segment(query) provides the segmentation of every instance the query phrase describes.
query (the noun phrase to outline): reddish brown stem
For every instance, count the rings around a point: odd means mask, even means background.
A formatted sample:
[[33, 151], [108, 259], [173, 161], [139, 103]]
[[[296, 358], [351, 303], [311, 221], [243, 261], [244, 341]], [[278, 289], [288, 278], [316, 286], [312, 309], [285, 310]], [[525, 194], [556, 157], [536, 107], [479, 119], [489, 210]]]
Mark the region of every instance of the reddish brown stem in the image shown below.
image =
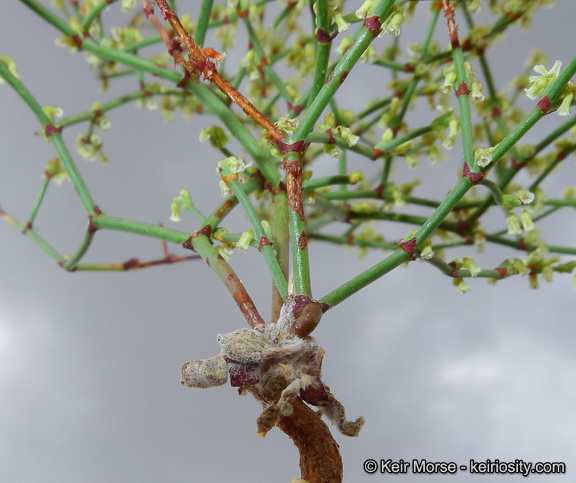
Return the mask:
[[337, 483], [342, 481], [343, 475], [343, 467], [338, 445], [332, 436], [328, 427], [313, 410], [298, 398], [291, 401], [293, 409], [292, 415], [280, 419], [276, 425], [292, 439], [300, 454], [300, 460], [301, 478], [310, 483]]
[[454, 8], [450, 6], [450, 0], [442, 0], [442, 7], [444, 11], [444, 15], [447, 21], [451, 43], [453, 49], [460, 47], [458, 35], [458, 30], [454, 20]]
[[208, 234], [201, 231], [193, 234], [187, 241], [182, 244], [184, 248], [192, 249], [199, 253], [205, 261], [222, 281], [223, 281], [245, 319], [252, 328], [261, 327], [266, 324], [260, 315], [254, 303], [239, 278], [230, 266], [218, 252], [212, 246], [209, 238], [210, 226], [203, 228]]
[[[219, 61], [223, 59], [223, 55], [209, 48], [205, 49], [198, 45], [193, 38], [182, 25], [178, 17], [172, 10], [165, 0], [156, 0], [164, 18], [171, 24], [174, 30], [186, 47], [189, 54], [188, 62], [181, 56], [175, 56], [175, 61], [190, 73], [201, 75], [207, 80], [214, 83], [230, 100], [236, 104], [251, 118], [260, 126], [267, 131], [271, 141], [281, 141], [286, 136], [245, 97], [225, 79], [218, 72], [214, 60]], [[172, 46], [168, 42], [167, 47], [172, 53]], [[152, 24], [158, 29], [157, 24]]]

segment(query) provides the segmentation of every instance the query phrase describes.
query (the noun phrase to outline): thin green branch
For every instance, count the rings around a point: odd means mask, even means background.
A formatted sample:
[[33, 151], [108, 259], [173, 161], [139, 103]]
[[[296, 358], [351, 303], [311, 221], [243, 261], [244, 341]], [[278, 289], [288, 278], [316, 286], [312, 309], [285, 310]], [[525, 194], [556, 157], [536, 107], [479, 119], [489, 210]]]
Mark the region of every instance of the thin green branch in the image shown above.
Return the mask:
[[[287, 192], [283, 190], [274, 196], [274, 216], [272, 229], [273, 239], [273, 245], [277, 260], [285, 279], [289, 279], [289, 262], [290, 258], [289, 247], [288, 208], [287, 207]], [[272, 297], [272, 312], [271, 321], [276, 322], [279, 316], [281, 308], [286, 298], [281, 295], [274, 282]]]
[[274, 70], [267, 59], [256, 33], [253, 28], [250, 19], [244, 16], [243, 20], [247, 30], [252, 47], [260, 59], [260, 64], [262, 69], [281, 95], [288, 103], [293, 104], [293, 99], [285, 85]]
[[253, 328], [264, 325], [265, 323], [256, 308], [239, 278], [230, 266], [218, 252], [205, 235], [196, 233], [197, 236], [190, 237], [193, 249], [197, 252], [222, 281], [232, 296], [249, 325]]
[[315, 43], [316, 57], [315, 69], [311, 87], [310, 86], [307, 108], [313, 102], [325, 82], [328, 66], [332, 41], [330, 33], [330, 21], [328, 13], [328, 0], [319, 0], [315, 2], [316, 8], [316, 39]]
[[68, 271], [73, 271], [76, 265], [82, 258], [85, 254], [89, 248], [93, 240], [95, 232], [90, 230], [87, 230], [84, 237], [77, 250], [73, 255], [66, 259], [66, 260], [62, 265], [63, 268]]
[[29, 226], [28, 223], [20, 223], [10, 215], [4, 211], [0, 209], [0, 215], [11, 225], [30, 239], [46, 253], [51, 258], [58, 263], [62, 263], [65, 259], [52, 247]]
[[45, 175], [39, 192], [27, 221], [30, 227], [32, 227], [38, 211], [40, 207], [46, 193], [47, 188], [50, 183], [50, 177]]
[[204, 45], [205, 40], [213, 4], [213, 0], [202, 0], [199, 13], [198, 18], [196, 29], [194, 33], [196, 40], [200, 46]]
[[95, 205], [87, 188], [60, 134], [60, 130], [49, 116], [45, 114], [41, 106], [30, 92], [18, 78], [13, 75], [4, 63], [0, 60], [0, 76], [5, 79], [30, 108], [37, 118], [46, 137], [51, 141], [73, 184], [88, 214], [91, 215], [96, 215]]
[[109, 6], [110, 2], [106, 0], [101, 0], [100, 3], [93, 7], [82, 20], [81, 27], [82, 32], [87, 32], [92, 22], [99, 17], [101, 13], [105, 8]]
[[286, 278], [274, 252], [272, 241], [267, 238], [259, 218], [250, 200], [237, 180], [229, 180], [228, 185], [242, 206], [254, 229], [255, 238], [260, 242], [259, 248], [267, 264], [276, 287], [284, 300], [287, 293], [287, 283]]

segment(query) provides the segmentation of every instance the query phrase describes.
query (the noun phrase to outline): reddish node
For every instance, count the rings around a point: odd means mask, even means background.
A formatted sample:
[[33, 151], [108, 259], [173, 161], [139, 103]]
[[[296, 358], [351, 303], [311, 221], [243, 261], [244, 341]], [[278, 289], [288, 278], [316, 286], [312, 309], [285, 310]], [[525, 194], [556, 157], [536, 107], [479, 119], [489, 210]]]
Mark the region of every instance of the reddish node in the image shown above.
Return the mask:
[[293, 112], [297, 115], [299, 115], [302, 110], [303, 110], [305, 106], [303, 105], [293, 105], [292, 103], [288, 102], [287, 103], [288, 110], [295, 111]]
[[209, 240], [211, 238], [212, 230], [212, 229], [211, 225], [206, 225], [197, 233], [205, 235]]
[[507, 276], [508, 272], [507, 268], [501, 267], [500, 268], [496, 268], [496, 270], [499, 274], [499, 278], [501, 279]]
[[447, 264], [453, 269], [451, 273], [447, 276], [449, 276], [453, 278], [458, 278], [458, 273], [455, 262], [451, 262]]
[[398, 243], [399, 248], [400, 248], [408, 254], [410, 258], [410, 260], [415, 260], [415, 254], [417, 242], [416, 238], [414, 237], [407, 241], [403, 241]]
[[519, 247], [521, 250], [528, 251], [528, 247], [524, 238], [521, 238], [519, 241]]
[[471, 224], [466, 221], [462, 220], [457, 222], [457, 230], [459, 235], [463, 237], [464, 237], [467, 230], [469, 229], [470, 225]]
[[278, 147], [282, 154], [286, 154], [290, 152], [296, 152], [300, 154], [306, 150], [310, 143], [304, 143], [304, 139], [290, 144], [288, 144], [278, 140], [276, 143]]
[[261, 251], [263, 247], [268, 245], [272, 245], [272, 243], [266, 236], [262, 236], [259, 244], [258, 250]]
[[318, 42], [321, 43], [330, 43], [339, 33], [337, 29], [331, 36], [322, 29], [322, 28], [318, 28], [316, 36]]
[[124, 270], [126, 271], [137, 267], [140, 266], [140, 262], [138, 258], [133, 258], [128, 260], [122, 264]]
[[526, 163], [524, 162], [520, 162], [516, 161], [516, 159], [512, 157], [511, 160], [511, 167], [517, 171], [526, 166]]
[[44, 128], [44, 130], [46, 137], [49, 137], [56, 133], [60, 133], [62, 131], [62, 127], [58, 127], [48, 124], [46, 124]]
[[372, 35], [376, 36], [380, 33], [382, 25], [380, 21], [378, 16], [371, 16], [373, 17], [365, 18], [364, 21], [364, 26]]
[[325, 134], [329, 135], [329, 140], [327, 144], [336, 144], [336, 140], [333, 135], [332, 133], [332, 129], [328, 129], [329, 130], [325, 131]]
[[97, 229], [93, 224], [93, 222], [94, 216], [90, 215], [89, 216], [89, 222], [88, 227], [87, 229], [88, 233], [94, 233]]
[[373, 148], [373, 155], [372, 159], [374, 160], [384, 155], [384, 151], [383, 151], [379, 149]]
[[457, 96], [466, 95], [470, 94], [471, 91], [469, 89], [464, 81], [462, 81], [457, 90], [456, 93]]
[[83, 41], [78, 34], [73, 34], [71, 38], [74, 43], [79, 51], [83, 49], [82, 48]]
[[485, 174], [486, 173], [479, 172], [481, 173], [474, 173], [470, 171], [468, 164], [464, 162], [463, 172], [463, 176], [469, 179], [473, 185], [475, 185], [479, 183], [483, 178]]
[[545, 96], [538, 102], [537, 107], [546, 115], [549, 111], [551, 106], [550, 98], [547, 96]]
[[[192, 250], [194, 251], [192, 240], [200, 235], [204, 235], [210, 240], [212, 229], [211, 225], [206, 225], [200, 230], [195, 232], [182, 244], [183, 248]], [[209, 265], [209, 261], [208, 259], [206, 261]], [[220, 255], [217, 256], [220, 257]]]
[[191, 79], [191, 75], [186, 69], [183, 78], [176, 84], [178, 88], [180, 88], [185, 89], [187, 82]]

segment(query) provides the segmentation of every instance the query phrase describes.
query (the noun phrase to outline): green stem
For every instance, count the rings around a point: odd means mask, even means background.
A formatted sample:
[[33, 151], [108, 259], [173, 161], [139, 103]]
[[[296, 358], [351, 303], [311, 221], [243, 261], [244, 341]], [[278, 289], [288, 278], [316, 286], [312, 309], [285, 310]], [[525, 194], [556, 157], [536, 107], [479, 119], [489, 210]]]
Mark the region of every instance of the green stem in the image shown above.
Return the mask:
[[[322, 303], [326, 303], [331, 307], [338, 304], [374, 281], [410, 259], [410, 255], [404, 250], [399, 248], [395, 252], [379, 263], [368, 269], [328, 294], [319, 301]], [[472, 184], [468, 178], [463, 177], [446, 198], [428, 219], [424, 221], [421, 227], [415, 235], [415, 250], [419, 247], [432, 233], [442, 222], [457, 204], [470, 188]]]
[[44, 112], [41, 106], [30, 92], [19, 79], [12, 74], [2, 61], [0, 61], [0, 76], [5, 79], [30, 108], [38, 120], [45, 134], [54, 146], [59, 156], [60, 160], [63, 164], [85, 208], [89, 215], [96, 215], [94, 202], [62, 138], [58, 127], [54, 126], [53, 122]]
[[91, 244], [94, 237], [94, 232], [89, 230], [88, 229], [80, 245], [75, 253], [62, 264], [63, 268], [68, 271], [73, 271], [76, 265], [82, 258], [85, 254], [89, 248]]
[[254, 304], [242, 283], [236, 274], [229, 265], [216, 250], [207, 237], [201, 234], [197, 234], [192, 240], [193, 249], [198, 253], [222, 281], [225, 285], [235, 301], [248, 323], [252, 328], [266, 324], [259, 314]]
[[[202, 222], [202, 228], [209, 225], [211, 227], [211, 231], [214, 232], [218, 226], [222, 221], [238, 203], [238, 200], [236, 196], [230, 196], [221, 202], [219, 206]], [[248, 195], [257, 189], [261, 187], [261, 180], [255, 176], [253, 176], [245, 183], [241, 185], [244, 192]]]
[[316, 36], [316, 65], [312, 82], [309, 92], [308, 103], [307, 108], [311, 105], [325, 82], [332, 42], [330, 39], [330, 22], [328, 12], [328, 0], [318, 0], [316, 3], [316, 22], [317, 28], [323, 32], [326, 37], [326, 41], [322, 35], [322, 40], [318, 40], [318, 36]]
[[[282, 190], [274, 197], [274, 216], [272, 230], [273, 228], [273, 245], [277, 259], [282, 271], [285, 280], [289, 278], [289, 262], [290, 258], [289, 245], [288, 213], [287, 202], [287, 195], [286, 191]], [[280, 311], [285, 299], [278, 290], [275, 283], [273, 284], [272, 305], [272, 316], [271, 321], [276, 322], [279, 316]]]
[[[468, 93], [458, 93], [458, 100], [460, 115], [460, 121], [462, 140], [463, 159], [468, 165], [469, 169], [473, 172], [478, 170], [473, 166], [474, 160], [474, 156], [472, 130], [470, 103], [470, 97]], [[466, 78], [467, 77], [464, 62], [463, 53], [461, 47], [458, 47], [453, 50], [453, 59], [456, 69], [458, 89], [462, 86], [466, 86], [469, 91], [470, 87], [467, 85]]]
[[81, 25], [81, 32], [87, 32], [91, 24], [101, 13], [110, 3], [106, 0], [101, 0], [101, 2], [94, 7], [84, 18]]
[[[499, 181], [499, 187], [501, 190], [506, 187], [518, 172], [521, 167], [525, 166], [527, 162], [534, 158], [538, 154], [570, 129], [570, 128], [576, 124], [576, 118], [571, 118], [556, 129], [535, 146], [533, 154], [525, 159], [518, 159], [517, 161], [518, 165], [509, 167], [502, 175]], [[470, 216], [467, 221], [471, 223], [480, 218], [492, 204], [492, 197], [487, 197]]]
[[568, 149], [564, 150], [557, 154], [554, 158], [542, 172], [534, 182], [529, 186], [528, 190], [534, 192], [538, 187], [555, 168], [561, 162], [565, 159], [567, 155], [575, 151], [576, 149], [576, 145]]
[[248, 16], [243, 18], [252, 46], [260, 60], [260, 65], [263, 65], [262, 69], [269, 79], [270, 79], [281, 95], [288, 103], [292, 104], [293, 100], [285, 85], [273, 69], [267, 59], [255, 31], [254, 30]]
[[[322, 87], [304, 115], [298, 128], [294, 135], [293, 140], [298, 141], [303, 139], [312, 131], [313, 127], [330, 101], [334, 96], [336, 92], [366, 49], [376, 37], [373, 33], [368, 30], [366, 26], [362, 26], [358, 31], [351, 43], [349, 48], [342, 56], [336, 65], [332, 73], [330, 78]], [[371, 10], [369, 15], [378, 17], [382, 21], [388, 14], [394, 5], [394, 0], [376, 0]]]
[[[236, 115], [231, 115], [229, 108], [221, 98], [205, 85], [189, 82], [186, 87], [214, 112], [217, 117], [226, 125], [232, 134], [243, 146], [253, 159], [266, 179], [276, 188], [280, 180], [279, 172], [274, 162], [265, 153], [254, 137], [243, 124]], [[173, 70], [161, 67], [147, 60], [135, 55], [103, 46], [86, 37], [82, 43], [82, 48], [108, 60], [121, 63], [140, 70], [153, 74], [177, 84], [182, 80], [182, 74]], [[79, 35], [71, 27], [36, 0], [19, 0], [33, 10], [67, 36], [71, 37]]]
[[365, 240], [359, 237], [355, 237], [331, 235], [316, 233], [310, 233], [310, 238], [335, 244], [342, 245], [349, 245], [361, 247], [365, 247], [395, 251], [397, 248], [397, 244], [393, 244], [375, 240]]
[[30, 227], [34, 224], [34, 221], [41, 204], [44, 198], [47, 189], [50, 182], [50, 177], [44, 176], [42, 184], [39, 192], [32, 209], [30, 214], [28, 218], [28, 222]]
[[126, 232], [155, 238], [182, 245], [191, 235], [188, 233], [179, 231], [147, 223], [113, 217], [102, 214], [92, 219], [92, 225], [97, 229], [105, 229]]
[[303, 183], [303, 192], [317, 189], [328, 186], [339, 185], [345, 185], [350, 184], [351, 180], [349, 175], [338, 175], [334, 176], [331, 176], [313, 179]]
[[196, 29], [194, 33], [195, 39], [199, 46], [203, 46], [205, 41], [206, 33], [207, 31], [213, 4], [213, 0], [202, 0], [198, 17], [197, 25]]
[[87, 121], [93, 121], [97, 119], [99, 115], [103, 114], [128, 103], [137, 100], [153, 95], [168, 95], [181, 97], [186, 96], [185, 92], [180, 90], [168, 91], [165, 88], [152, 86], [147, 86], [145, 90], [139, 90], [132, 93], [121, 96], [99, 107], [96, 112], [91, 110], [64, 118], [62, 121], [58, 123], [58, 126], [64, 128], [79, 123]]
[[262, 243], [268, 241], [273, 242], [267, 239], [259, 218], [250, 200], [237, 180], [230, 180], [228, 185], [242, 206], [254, 229], [255, 237], [261, 244], [259, 248], [267, 264], [276, 287], [284, 300], [287, 293], [287, 282], [281, 267], [276, 257], [272, 244]]
[[[439, 269], [446, 275], [455, 278], [489, 278], [497, 280], [502, 279], [502, 273], [497, 270], [484, 269], [479, 271], [476, 275], [472, 275], [469, 270], [463, 269], [455, 270], [453, 266], [436, 256], [426, 260], [429, 264]], [[506, 277], [515, 274], [508, 270]]]
[[[303, 117], [293, 137], [293, 144], [302, 141], [312, 130], [315, 123], [361, 56], [374, 39], [378, 32], [370, 31], [364, 24], [358, 31], [350, 47], [343, 55], [335, 67], [329, 79], [320, 90]], [[294, 271], [294, 279], [296, 294], [301, 295], [311, 296], [311, 287], [308, 254], [308, 247], [304, 221], [302, 212], [297, 212], [295, 208], [302, 200], [291, 200], [292, 197], [301, 196], [301, 193], [294, 193], [288, 192], [289, 206], [289, 220], [291, 247]], [[389, 13], [395, 0], [376, 0], [369, 13], [370, 17], [378, 17], [379, 23]], [[301, 170], [300, 154], [295, 152], [289, 152], [285, 162], [286, 166], [297, 165]], [[301, 173], [300, 180], [296, 180], [296, 186], [301, 180]], [[291, 168], [292, 172], [299, 169]]]
[[494, 199], [495, 200], [497, 204], [501, 204], [502, 200], [502, 193], [497, 183], [487, 179], [483, 179], [480, 184], [481, 184], [487, 188], [492, 192]]
[[59, 263], [63, 263], [64, 258], [41, 237], [26, 223], [20, 223], [10, 215], [2, 210], [0, 210], [0, 216], [19, 231], [24, 234], [45, 252], [52, 259]]
[[398, 249], [381, 262], [358, 275], [320, 299], [319, 302], [327, 305], [331, 308], [340, 303], [352, 295], [373, 282], [375, 280], [381, 277], [403, 263], [409, 260], [409, 256], [402, 250]]

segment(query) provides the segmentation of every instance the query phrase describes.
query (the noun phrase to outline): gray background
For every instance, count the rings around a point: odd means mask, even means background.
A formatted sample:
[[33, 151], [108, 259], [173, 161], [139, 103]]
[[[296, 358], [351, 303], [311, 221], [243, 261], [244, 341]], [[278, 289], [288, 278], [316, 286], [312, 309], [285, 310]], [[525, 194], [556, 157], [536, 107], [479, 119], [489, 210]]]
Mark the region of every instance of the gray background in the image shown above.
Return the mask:
[[[0, 481], [9, 482], [287, 481], [299, 475], [296, 448], [279, 430], [272, 430], [265, 439], [257, 438], [255, 421], [261, 409], [251, 398], [239, 398], [229, 385], [210, 390], [190, 390], [178, 384], [183, 361], [217, 354], [216, 334], [246, 326], [220, 281], [201, 261], [125, 273], [65, 273], [22, 234], [0, 221]], [[484, 280], [472, 280], [470, 293], [458, 297], [450, 281], [431, 266], [416, 261], [407, 269], [399, 268], [328, 313], [314, 335], [325, 349], [324, 380], [347, 408], [349, 417], [365, 416], [367, 423], [357, 439], [335, 435], [343, 453], [346, 481], [382, 481], [383, 475], [365, 475], [361, 465], [366, 458], [421, 459], [462, 463], [487, 459], [566, 462], [567, 475], [531, 476], [534, 481], [572, 481], [576, 466], [576, 369], [574, 313], [576, 306], [571, 277], [557, 275], [554, 283], [529, 291], [527, 278], [514, 277], [491, 288]], [[220, 156], [197, 141], [199, 129], [215, 121], [208, 117], [165, 125], [158, 111], [138, 110], [131, 104], [111, 113], [113, 127], [103, 137], [109, 165], [76, 160], [97, 204], [109, 214], [193, 231], [196, 226], [190, 217], [177, 225], [169, 221], [169, 203], [182, 187], [189, 189], [200, 210], [208, 213], [220, 199], [214, 167]], [[0, 20], [0, 53], [11, 53], [18, 63], [21, 78], [42, 104], [60, 106], [68, 116], [135, 87], [133, 80], [123, 80], [106, 95], [101, 95], [81, 54], [71, 57], [65, 49], [53, 47], [58, 33], [17, 2], [3, 2]], [[0, 206], [21, 221], [26, 219], [41, 182], [44, 163], [55, 156], [52, 146], [32, 135], [39, 127], [29, 110], [7, 85], [0, 86]], [[551, 65], [557, 57], [567, 63], [573, 54], [573, 3], [564, 0], [554, 9], [541, 10], [530, 34], [513, 28], [503, 45], [489, 56], [501, 87], [522, 70], [530, 46], [548, 50]], [[34, 228], [62, 253], [73, 253], [84, 232], [87, 219], [70, 183], [59, 188], [50, 187]], [[314, 295], [320, 297], [383, 257], [375, 252], [358, 262], [357, 251], [316, 243], [311, 246]], [[100, 231], [84, 262], [117, 263], [135, 257], [145, 260], [161, 257], [160, 242], [129, 235]], [[234, 254], [231, 261], [266, 318], [269, 311], [270, 283], [258, 254]], [[386, 93], [381, 69], [368, 66], [350, 76], [339, 98], [342, 106], [363, 106], [366, 99]], [[455, 183], [459, 157], [457, 147], [442, 167], [431, 169], [423, 159], [420, 176], [425, 182], [414, 194], [441, 197]], [[575, 246], [576, 232], [568, 210], [546, 224], [547, 241]], [[561, 185], [546, 184], [553, 197], [576, 175], [572, 157], [557, 170]], [[473, 476], [461, 471], [452, 481], [524, 481], [521, 476]], [[411, 31], [411, 40], [422, 40], [429, 4], [423, 2]], [[489, 269], [514, 253], [498, 248], [476, 258]], [[392, 481], [435, 483], [447, 477], [409, 474], [387, 478]], [[409, 227], [385, 225], [385, 234], [390, 241], [402, 237]], [[225, 225], [232, 231], [247, 226], [239, 210]], [[118, 3], [104, 15], [109, 26], [120, 15]], [[80, 126], [63, 133], [72, 150]], [[561, 121], [554, 114], [542, 122], [546, 131]], [[181, 2], [181, 10], [196, 12], [200, 2]], [[390, 36], [375, 41], [378, 52], [390, 43]], [[328, 170], [329, 159], [315, 169], [317, 176]], [[443, 24], [437, 40], [444, 46], [447, 38]], [[408, 121], [418, 127], [417, 112], [408, 113]], [[542, 136], [530, 132], [525, 142], [537, 142]], [[452, 257], [474, 254], [472, 250], [448, 253]], [[399, 168], [395, 179], [412, 177]], [[367, 162], [350, 160], [361, 168]], [[503, 223], [498, 211], [493, 221]]]

